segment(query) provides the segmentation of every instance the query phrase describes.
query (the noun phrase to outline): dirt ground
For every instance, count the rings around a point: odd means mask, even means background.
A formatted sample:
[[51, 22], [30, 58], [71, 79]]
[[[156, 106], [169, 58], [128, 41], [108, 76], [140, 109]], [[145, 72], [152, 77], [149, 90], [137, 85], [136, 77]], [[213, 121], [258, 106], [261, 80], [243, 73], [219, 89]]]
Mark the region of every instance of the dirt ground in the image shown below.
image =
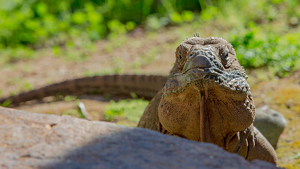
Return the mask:
[[[35, 89], [52, 83], [85, 76], [89, 73], [96, 74], [102, 71], [113, 72], [114, 67], [119, 67], [122, 73], [157, 74], [167, 75], [174, 61], [174, 54], [176, 46], [185, 38], [190, 37], [193, 30], [184, 27], [180, 29], [174, 28], [168, 28], [156, 33], [146, 33], [142, 30], [137, 30], [127, 36], [121, 36], [113, 40], [106, 40], [100, 41], [95, 44], [96, 50], [89, 58], [83, 61], [66, 61], [60, 57], [54, 57], [50, 52], [37, 59], [19, 61], [11, 65], [5, 65], [1, 67], [0, 72], [1, 77], [0, 84], [0, 97], [7, 96], [11, 93], [18, 93], [23, 90]], [[288, 123], [286, 128], [280, 138], [277, 150], [279, 162], [279, 166], [289, 168], [300, 167], [300, 154], [296, 157], [300, 150], [300, 72], [295, 72], [289, 77], [279, 79], [275, 78], [271, 80], [264, 81], [258, 80], [257, 75], [263, 72], [251, 71], [247, 71], [250, 75], [249, 81], [256, 105], [256, 107], [267, 105], [281, 113], [286, 117]], [[55, 114], [59, 114], [63, 111], [77, 108], [75, 102], [66, 102], [62, 101], [53, 103], [28, 104], [16, 108], [32, 112], [46, 113], [50, 111]], [[103, 115], [104, 105], [108, 103], [105, 99], [98, 97], [93, 99], [81, 98], [89, 112], [97, 112], [92, 114], [94, 120], [104, 120]], [[206, 35], [209, 36], [215, 33], [207, 31]]]

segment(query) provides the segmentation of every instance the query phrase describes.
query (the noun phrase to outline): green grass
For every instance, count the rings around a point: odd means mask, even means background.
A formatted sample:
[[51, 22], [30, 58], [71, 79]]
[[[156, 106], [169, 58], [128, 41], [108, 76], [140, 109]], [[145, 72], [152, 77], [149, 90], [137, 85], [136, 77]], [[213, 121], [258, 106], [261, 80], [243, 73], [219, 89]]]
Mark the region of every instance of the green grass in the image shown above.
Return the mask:
[[118, 125], [119, 124], [125, 125], [136, 126], [138, 122], [149, 102], [145, 100], [141, 99], [130, 99], [126, 100], [122, 100], [118, 102], [113, 101], [110, 101], [110, 104], [105, 107], [104, 117], [109, 121], [116, 121]]
[[85, 118], [83, 114], [81, 113], [79, 109], [68, 109], [70, 110], [63, 111], [61, 115], [67, 115], [80, 118]]
[[64, 99], [64, 101], [69, 102], [77, 100], [77, 97], [75, 96], [65, 96]]
[[[24, 91], [22, 92], [32, 90], [33, 88], [31, 83], [27, 81], [25, 81], [20, 77], [13, 77], [15, 78], [11, 78], [8, 82], [8, 84], [12, 86], [18, 90], [14, 90], [14, 91], [18, 91], [18, 93]], [[10, 95], [14, 95], [13, 91], [12, 93], [11, 91]]]

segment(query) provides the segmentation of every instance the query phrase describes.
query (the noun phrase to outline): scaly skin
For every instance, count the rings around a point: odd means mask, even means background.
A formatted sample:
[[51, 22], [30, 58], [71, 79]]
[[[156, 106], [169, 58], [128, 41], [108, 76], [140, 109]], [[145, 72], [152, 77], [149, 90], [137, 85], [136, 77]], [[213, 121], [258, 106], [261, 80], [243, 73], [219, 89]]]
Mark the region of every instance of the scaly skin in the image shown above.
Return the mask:
[[156, 130], [163, 133], [182, 137], [196, 141], [203, 142], [213, 143], [230, 152], [236, 153], [241, 155], [248, 160], [259, 159], [267, 161], [276, 164], [277, 162], [275, 151], [269, 143], [252, 124], [255, 116], [255, 108], [253, 99], [251, 95], [250, 88], [246, 81], [247, 77], [243, 68], [237, 61], [235, 51], [230, 43], [220, 38], [201, 38], [198, 36], [194, 36], [183, 41], [177, 48], [175, 53], [176, 59], [174, 66], [170, 72], [168, 79], [161, 92], [157, 94], [146, 109], [138, 125], [140, 127]]
[[77, 95], [93, 93], [105, 93], [123, 95], [129, 95], [131, 91], [140, 96], [150, 99], [153, 98], [156, 94], [163, 86], [167, 79], [168, 78], [164, 76], [152, 75], [106, 75], [102, 76], [97, 76], [74, 79], [69, 80], [43, 87], [42, 88], [26, 92], [10, 97], [0, 98], [0, 105], [4, 102], [9, 99], [12, 106], [16, 106], [23, 102], [40, 99], [43, 99], [44, 97], [62, 95]]

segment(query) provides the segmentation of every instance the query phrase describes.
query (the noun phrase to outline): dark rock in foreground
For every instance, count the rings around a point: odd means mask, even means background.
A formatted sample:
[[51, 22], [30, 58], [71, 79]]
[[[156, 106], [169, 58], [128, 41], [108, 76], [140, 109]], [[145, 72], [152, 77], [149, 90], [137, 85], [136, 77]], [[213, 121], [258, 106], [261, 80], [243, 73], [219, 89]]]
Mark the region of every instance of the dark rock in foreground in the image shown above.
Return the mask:
[[206, 143], [200, 143], [176, 137], [164, 135], [160, 133], [146, 129], [125, 127], [105, 122], [92, 122], [81, 119], [64, 116], [47, 115], [31, 113], [10, 109], [0, 108], [0, 168], [51, 168], [55, 169], [62, 168], [86, 168], [90, 169], [97, 168], [120, 168], [124, 169], [129, 168], [173, 168], [239, 168], [243, 169], [250, 168], [262, 168], [267, 169], [276, 168], [273, 164], [258, 160], [248, 162], [238, 155], [229, 153], [212, 144]]

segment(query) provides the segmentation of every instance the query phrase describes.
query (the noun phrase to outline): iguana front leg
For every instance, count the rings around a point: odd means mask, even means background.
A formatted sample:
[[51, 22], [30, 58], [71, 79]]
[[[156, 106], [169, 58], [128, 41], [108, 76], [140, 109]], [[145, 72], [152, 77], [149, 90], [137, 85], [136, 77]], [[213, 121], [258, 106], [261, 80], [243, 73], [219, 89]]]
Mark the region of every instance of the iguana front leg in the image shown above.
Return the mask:
[[277, 160], [275, 151], [270, 144], [262, 134], [252, 124], [246, 130], [230, 134], [228, 136], [226, 139], [226, 146], [223, 148], [227, 151], [234, 153], [236, 153], [244, 157], [246, 160], [251, 161], [255, 159], [258, 159], [270, 162], [276, 164], [277, 164]]
[[248, 136], [247, 140], [248, 142], [248, 150], [246, 159], [249, 161], [251, 161], [255, 159], [259, 159], [270, 162], [276, 164], [277, 164], [277, 160], [276, 153], [272, 146], [271, 145], [266, 139], [259, 131], [256, 127], [253, 127], [253, 134]]
[[159, 91], [156, 95], [150, 102], [146, 108], [139, 122], [137, 127], [145, 128], [161, 132], [163, 132], [162, 126], [160, 124], [158, 116], [158, 108], [162, 95], [162, 91]]

